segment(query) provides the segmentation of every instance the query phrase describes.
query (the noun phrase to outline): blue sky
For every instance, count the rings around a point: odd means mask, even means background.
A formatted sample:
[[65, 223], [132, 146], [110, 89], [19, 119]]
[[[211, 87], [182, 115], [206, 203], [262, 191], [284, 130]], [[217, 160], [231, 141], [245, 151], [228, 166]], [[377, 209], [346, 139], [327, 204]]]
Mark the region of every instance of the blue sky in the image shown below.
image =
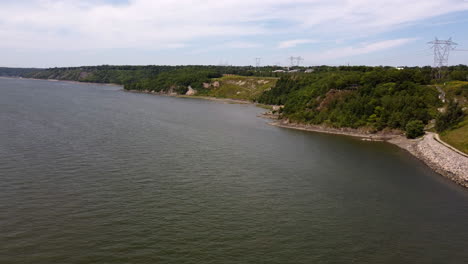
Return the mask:
[[113, 64], [149, 65], [216, 64], [253, 65], [257, 56], [262, 58], [262, 65], [288, 65], [288, 56], [300, 56], [304, 58], [303, 65], [401, 65], [431, 65], [433, 60], [432, 53], [427, 42], [437, 37], [441, 39], [453, 38], [458, 44], [457, 49], [466, 51], [451, 51], [450, 64], [468, 64], [468, 0], [379, 0], [194, 0], [25, 0], [1, 0], [0, 5], [0, 66], [21, 67], [50, 67]]

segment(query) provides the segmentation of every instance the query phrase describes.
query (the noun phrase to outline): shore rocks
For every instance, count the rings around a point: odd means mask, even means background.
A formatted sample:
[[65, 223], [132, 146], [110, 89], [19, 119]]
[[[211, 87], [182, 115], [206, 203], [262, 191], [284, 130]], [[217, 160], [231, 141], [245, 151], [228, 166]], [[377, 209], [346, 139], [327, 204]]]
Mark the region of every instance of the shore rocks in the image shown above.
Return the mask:
[[463, 186], [468, 187], [468, 158], [461, 154], [445, 146], [434, 138], [435, 134], [433, 133], [428, 133], [413, 146], [415, 152], [418, 157], [423, 160], [426, 164], [439, 173], [449, 178]]
[[268, 123], [276, 126], [301, 130], [344, 135], [358, 137], [365, 140], [373, 140], [386, 141], [406, 150], [416, 157], [421, 160], [436, 172], [467, 188], [468, 188], [468, 156], [440, 142], [435, 138], [437, 134], [428, 132], [422, 138], [414, 139], [409, 139], [395, 131], [388, 131], [387, 133], [373, 134], [356, 129], [344, 128], [340, 129], [321, 126], [297, 124], [288, 122], [288, 120], [284, 120]]

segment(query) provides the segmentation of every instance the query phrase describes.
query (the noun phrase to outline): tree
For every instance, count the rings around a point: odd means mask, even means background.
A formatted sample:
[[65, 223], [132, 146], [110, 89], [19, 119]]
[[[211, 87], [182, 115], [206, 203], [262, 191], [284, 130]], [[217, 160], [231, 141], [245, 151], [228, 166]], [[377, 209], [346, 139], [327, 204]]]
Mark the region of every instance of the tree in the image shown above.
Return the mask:
[[450, 100], [448, 105], [446, 111], [438, 116], [436, 120], [436, 124], [435, 129], [436, 127], [437, 132], [441, 132], [445, 130], [449, 129], [460, 122], [461, 122], [464, 116], [464, 113], [460, 105], [456, 102], [452, 100]]
[[409, 121], [406, 126], [406, 134], [407, 138], [412, 138], [410, 139], [416, 138], [420, 136], [424, 135], [424, 123], [420, 120], [411, 120], [413, 121]]

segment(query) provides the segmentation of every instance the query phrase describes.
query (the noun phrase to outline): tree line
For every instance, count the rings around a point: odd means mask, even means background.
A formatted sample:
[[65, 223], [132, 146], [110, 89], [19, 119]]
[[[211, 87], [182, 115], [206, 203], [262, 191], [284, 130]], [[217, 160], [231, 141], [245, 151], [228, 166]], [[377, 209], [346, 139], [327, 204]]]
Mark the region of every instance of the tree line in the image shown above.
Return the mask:
[[[453, 101], [442, 115], [437, 109], [444, 104], [438, 98], [439, 94], [434, 84], [432, 67], [418, 67], [399, 69], [388, 67], [347, 67], [330, 70], [322, 70], [311, 75], [303, 74], [284, 76], [280, 78], [274, 88], [262, 94], [258, 101], [265, 104], [284, 105], [282, 116], [296, 122], [314, 124], [325, 124], [335, 127], [349, 127], [353, 128], [368, 127], [376, 131], [388, 128], [406, 130], [409, 137], [415, 137], [423, 133], [424, 126], [428, 124], [430, 120], [437, 119], [436, 129], [440, 131], [447, 129], [463, 119], [464, 114], [459, 105]], [[468, 81], [468, 66], [460, 65], [448, 68], [445, 81], [454, 80]]]

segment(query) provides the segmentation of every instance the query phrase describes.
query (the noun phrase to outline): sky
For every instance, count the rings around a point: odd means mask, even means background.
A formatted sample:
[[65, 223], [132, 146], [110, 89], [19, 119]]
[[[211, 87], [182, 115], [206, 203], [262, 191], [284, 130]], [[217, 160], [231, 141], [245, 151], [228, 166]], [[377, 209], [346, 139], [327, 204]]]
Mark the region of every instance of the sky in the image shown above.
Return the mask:
[[261, 65], [289, 66], [289, 56], [302, 56], [302, 65], [361, 65], [420, 66], [433, 64], [433, 53], [428, 42], [435, 38], [444, 39], [452, 38], [458, 45], [450, 52], [449, 65], [468, 64], [468, 0], [260, 0], [34, 0], [0, 0], [0, 66], [11, 67], [55, 67], [110, 64], [115, 65], [255, 65], [255, 58], [261, 58]]

